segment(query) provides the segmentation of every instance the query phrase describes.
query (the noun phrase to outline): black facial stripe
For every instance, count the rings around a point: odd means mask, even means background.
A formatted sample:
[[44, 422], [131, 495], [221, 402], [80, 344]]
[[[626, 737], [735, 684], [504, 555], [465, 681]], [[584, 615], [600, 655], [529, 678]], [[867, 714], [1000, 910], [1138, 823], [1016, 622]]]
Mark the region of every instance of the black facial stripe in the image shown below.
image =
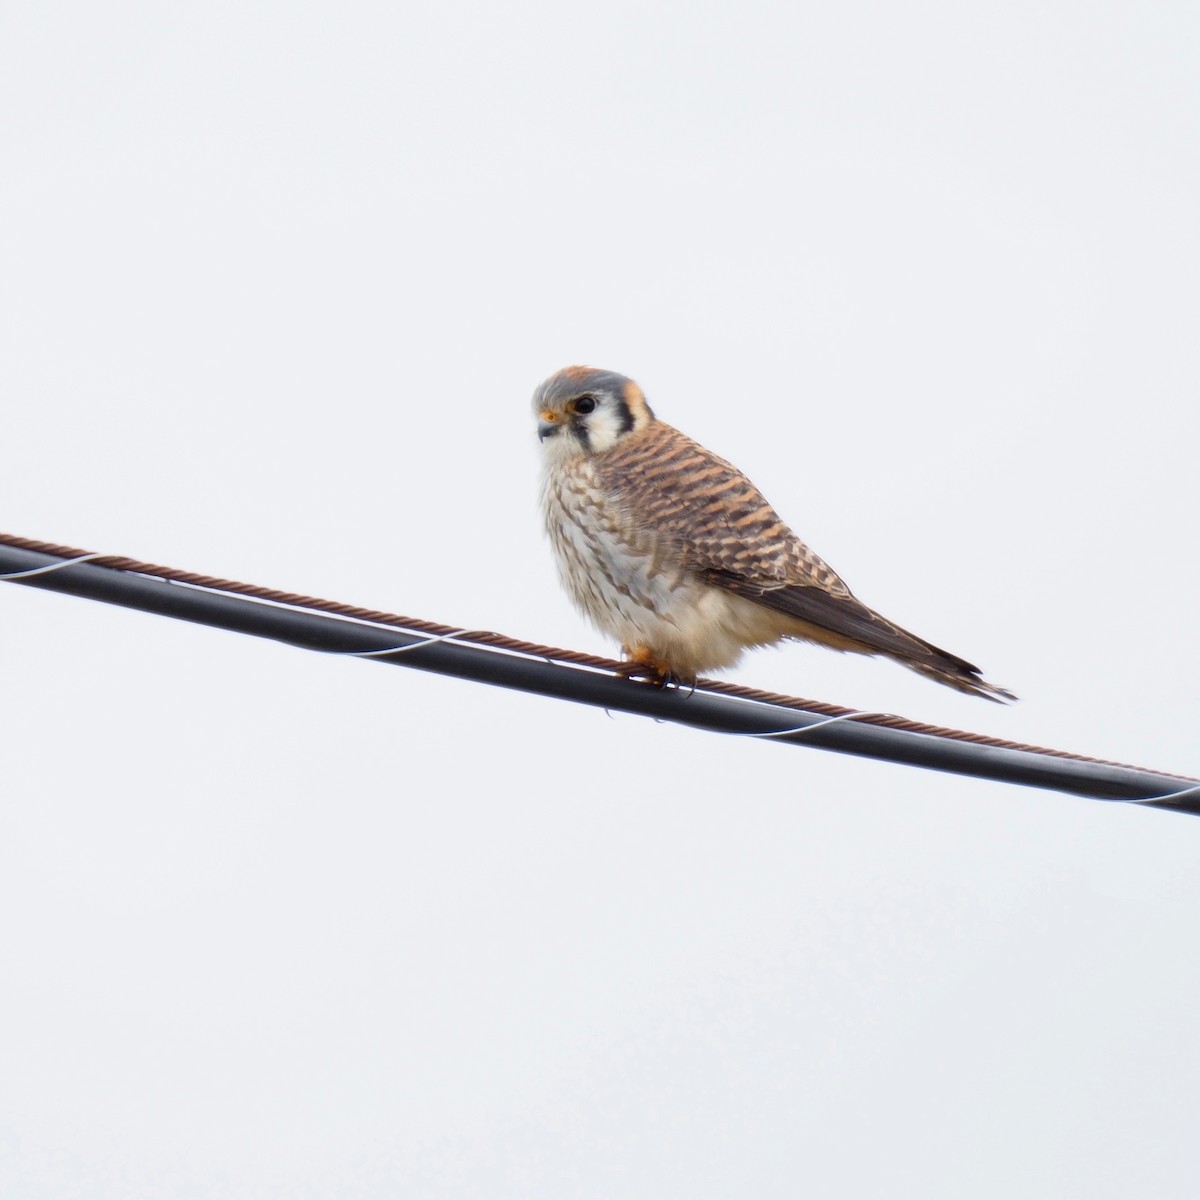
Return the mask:
[[577, 417], [573, 422], [574, 431], [579, 440], [584, 451], [590, 452], [590, 436], [585, 421]]
[[618, 418], [620, 434], [628, 433], [633, 429], [634, 419], [628, 404], [622, 396], [616, 394], [613, 398], [615, 411]]

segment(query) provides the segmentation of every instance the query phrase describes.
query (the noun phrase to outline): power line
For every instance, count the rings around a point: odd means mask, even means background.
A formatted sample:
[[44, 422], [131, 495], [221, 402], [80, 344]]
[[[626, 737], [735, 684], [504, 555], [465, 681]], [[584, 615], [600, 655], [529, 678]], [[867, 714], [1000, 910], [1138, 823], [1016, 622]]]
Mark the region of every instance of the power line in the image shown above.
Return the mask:
[[1200, 815], [1200, 780], [913, 722], [893, 715], [862, 713], [828, 704], [763, 692], [720, 681], [701, 680], [695, 690], [653, 687], [618, 677], [612, 660], [522, 641], [483, 631], [468, 631], [421, 620], [126, 559], [0, 534], [0, 579], [270, 639], [311, 650], [363, 657], [613, 710], [667, 720], [709, 731], [750, 736], [1107, 800], [1133, 802]]

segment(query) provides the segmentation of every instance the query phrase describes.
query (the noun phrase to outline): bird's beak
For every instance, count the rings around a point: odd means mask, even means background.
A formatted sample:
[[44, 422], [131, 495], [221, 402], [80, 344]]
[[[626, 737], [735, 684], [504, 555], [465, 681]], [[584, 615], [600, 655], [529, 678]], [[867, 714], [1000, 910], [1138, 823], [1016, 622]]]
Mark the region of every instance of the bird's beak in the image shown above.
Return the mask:
[[538, 429], [539, 441], [543, 441], [547, 438], [557, 433], [560, 427], [557, 415], [549, 411], [544, 411], [539, 414]]

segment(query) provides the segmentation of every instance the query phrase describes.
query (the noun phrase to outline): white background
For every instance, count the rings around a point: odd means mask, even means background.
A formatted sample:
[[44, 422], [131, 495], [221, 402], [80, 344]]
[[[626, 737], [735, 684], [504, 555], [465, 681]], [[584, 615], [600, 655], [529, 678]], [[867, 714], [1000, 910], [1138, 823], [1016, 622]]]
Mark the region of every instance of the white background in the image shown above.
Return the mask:
[[[0, 20], [0, 526], [12, 532], [606, 654], [558, 589], [537, 520], [532, 388], [559, 366], [584, 361], [636, 377], [661, 415], [739, 464], [863, 599], [1022, 695], [1008, 711], [937, 687], [892, 665], [799, 646], [752, 655], [734, 677], [761, 686], [1185, 773], [1200, 771], [1195, 484], [1200, 336], [1200, 17], [1192, 3], [628, 4], [36, 4], [13, 0]], [[1200, 825], [1194, 819], [699, 733], [396, 669], [329, 658], [9, 585], [0, 590], [0, 1191], [7, 1197], [758, 1196], [1195, 1197], [1200, 1180], [1194, 1113], [1200, 1089]]]

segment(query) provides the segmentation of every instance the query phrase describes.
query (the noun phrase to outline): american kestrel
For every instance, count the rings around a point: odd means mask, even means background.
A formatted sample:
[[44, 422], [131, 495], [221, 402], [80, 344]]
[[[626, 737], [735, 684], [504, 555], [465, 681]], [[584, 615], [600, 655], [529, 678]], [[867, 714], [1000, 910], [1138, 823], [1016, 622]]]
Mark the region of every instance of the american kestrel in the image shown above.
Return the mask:
[[693, 682], [698, 674], [735, 665], [745, 649], [792, 639], [812, 641], [842, 651], [884, 655], [951, 688], [994, 700], [1016, 699], [1012, 694], [983, 680], [977, 667], [905, 631], [858, 601], [840, 578], [788, 528], [744, 473], [653, 415], [638, 384], [615, 372], [576, 366], [563, 369], [540, 385], [532, 398], [544, 458], [543, 513], [561, 579], [573, 601], [598, 628], [620, 641], [628, 674], [662, 682]]

